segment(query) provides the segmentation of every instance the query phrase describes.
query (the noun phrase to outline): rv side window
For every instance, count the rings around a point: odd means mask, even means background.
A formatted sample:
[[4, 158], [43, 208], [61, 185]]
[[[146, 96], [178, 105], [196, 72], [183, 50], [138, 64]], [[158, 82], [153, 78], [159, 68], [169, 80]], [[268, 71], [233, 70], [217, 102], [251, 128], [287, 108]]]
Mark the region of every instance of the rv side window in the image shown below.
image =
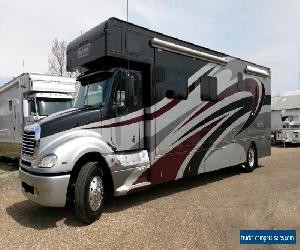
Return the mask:
[[201, 100], [204, 101], [217, 101], [217, 77], [203, 76], [200, 81], [201, 81]]
[[13, 109], [13, 107], [12, 100], [9, 100], [9, 111], [12, 111]]
[[181, 72], [170, 70], [168, 70], [166, 76], [167, 74], [166, 79], [165, 96], [170, 99], [177, 99], [186, 100], [188, 96], [188, 79], [187, 75]]

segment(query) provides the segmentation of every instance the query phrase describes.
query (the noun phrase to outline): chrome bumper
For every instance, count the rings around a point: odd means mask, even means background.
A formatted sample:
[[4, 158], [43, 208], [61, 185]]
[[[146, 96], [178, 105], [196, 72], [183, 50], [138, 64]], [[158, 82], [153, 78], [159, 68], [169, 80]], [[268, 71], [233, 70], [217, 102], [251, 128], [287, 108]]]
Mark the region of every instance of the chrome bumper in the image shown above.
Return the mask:
[[69, 182], [70, 176], [69, 174], [56, 176], [40, 176], [28, 173], [19, 168], [19, 175], [21, 182], [21, 188], [24, 195], [30, 200], [40, 205], [50, 207], [64, 207], [66, 202], [67, 189]]

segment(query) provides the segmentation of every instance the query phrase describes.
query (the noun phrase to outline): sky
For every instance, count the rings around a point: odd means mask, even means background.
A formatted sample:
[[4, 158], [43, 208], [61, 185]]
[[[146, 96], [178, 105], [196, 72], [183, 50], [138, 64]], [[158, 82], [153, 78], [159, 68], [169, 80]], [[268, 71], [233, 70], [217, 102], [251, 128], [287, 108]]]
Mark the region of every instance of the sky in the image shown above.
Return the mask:
[[[129, 0], [129, 21], [142, 26], [218, 51], [263, 65], [271, 68], [272, 74], [272, 94], [282, 94], [286, 91], [298, 89], [298, 73], [300, 69], [300, 57], [297, 52], [300, 48], [300, 34], [299, 30], [300, 18], [300, 1], [294, 0], [254, 0], [250, 1], [230, 0], [225, 1], [217, 0], [191, 0], [187, 1], [165, 0]], [[112, 16], [126, 20], [126, 0], [90, 0], [86, 1], [72, 0], [0, 0], [0, 83], [5, 81], [24, 72], [33, 72], [46, 73], [48, 69], [48, 57], [54, 37], [60, 40], [71, 41], [81, 34]]]

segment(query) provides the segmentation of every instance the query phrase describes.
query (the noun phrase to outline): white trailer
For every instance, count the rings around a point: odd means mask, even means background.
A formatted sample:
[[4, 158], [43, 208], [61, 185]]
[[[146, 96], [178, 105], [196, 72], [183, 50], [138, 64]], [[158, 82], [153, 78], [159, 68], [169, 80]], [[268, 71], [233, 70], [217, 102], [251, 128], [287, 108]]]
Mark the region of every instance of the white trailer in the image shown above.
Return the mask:
[[49, 115], [56, 112], [71, 108], [75, 92], [75, 87], [76, 79], [67, 77], [59, 77], [33, 73], [24, 73], [0, 87], [0, 156], [4, 156], [12, 158], [19, 157], [21, 150], [22, 135], [24, 126], [28, 125]]
[[[275, 138], [277, 142], [288, 143], [299, 144], [300, 142], [300, 122], [299, 117], [291, 116], [290, 116], [286, 118], [285, 119], [282, 124], [282, 128], [278, 129], [276, 132], [276, 136]], [[290, 119], [292, 118], [293, 120]]]

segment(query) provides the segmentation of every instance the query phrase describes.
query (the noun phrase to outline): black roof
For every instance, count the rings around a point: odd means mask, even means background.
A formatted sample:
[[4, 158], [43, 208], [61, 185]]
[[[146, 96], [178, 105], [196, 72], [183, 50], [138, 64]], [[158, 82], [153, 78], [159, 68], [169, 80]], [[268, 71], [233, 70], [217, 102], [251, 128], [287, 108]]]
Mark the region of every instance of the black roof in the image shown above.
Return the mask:
[[213, 50], [209, 48], [201, 46], [198, 45], [191, 42], [184, 41], [180, 39], [155, 31], [149, 29], [123, 20], [119, 19], [115, 17], [111, 17], [83, 34], [84, 35], [80, 36], [68, 44], [67, 51], [71, 51], [77, 49], [80, 44], [88, 39], [88, 40], [92, 41], [97, 39], [101, 34], [105, 27], [109, 27], [110, 23], [118, 22], [122, 25], [132, 26], [143, 30], [153, 35], [153, 37], [156, 35], [165, 37], [166, 38], [177, 41], [181, 44], [183, 43], [186, 45], [184, 46], [189, 45], [193, 47], [197, 47], [198, 48], [218, 55], [219, 56], [227, 56], [232, 57], [250, 64], [265, 68], [266, 69], [270, 70], [270, 68], [265, 66], [259, 65], [255, 63], [236, 57], [229, 55], [219, 51]]

